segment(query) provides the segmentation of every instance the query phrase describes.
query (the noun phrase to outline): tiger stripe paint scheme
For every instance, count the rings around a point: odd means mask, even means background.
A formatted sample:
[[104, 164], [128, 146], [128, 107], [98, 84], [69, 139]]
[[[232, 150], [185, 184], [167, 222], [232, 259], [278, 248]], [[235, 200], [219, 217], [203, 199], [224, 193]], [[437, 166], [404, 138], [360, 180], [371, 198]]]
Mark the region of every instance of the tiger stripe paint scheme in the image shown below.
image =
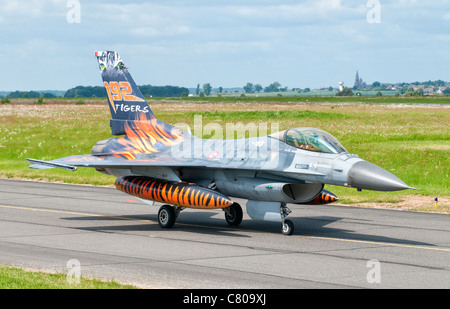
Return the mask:
[[[74, 171], [79, 167], [91, 167], [100, 172], [118, 177], [116, 184], [117, 189], [136, 197], [168, 204], [161, 206], [157, 219], [163, 228], [173, 227], [179, 209], [169, 206], [203, 209], [223, 208], [228, 225], [238, 225], [242, 220], [242, 207], [237, 203], [233, 203], [229, 197], [247, 199], [247, 214], [254, 213], [256, 220], [282, 222], [282, 234], [289, 235], [293, 234], [294, 223], [286, 219], [290, 212], [286, 204], [326, 204], [338, 200], [334, 194], [322, 189], [326, 184], [355, 188], [359, 190], [394, 191], [413, 189], [393, 174], [348, 152], [334, 136], [320, 129], [307, 127], [292, 128], [265, 136], [234, 139], [202, 139], [162, 121], [157, 118], [117, 52], [113, 51], [99, 51], [94, 53], [98, 61], [109, 104], [111, 134], [120, 137], [104, 139], [93, 146], [91, 154], [70, 156], [49, 161], [27, 159], [33, 169], [60, 168]], [[209, 183], [214, 190], [201, 186]], [[201, 124], [194, 125], [201, 128]]]
[[317, 205], [321, 204], [325, 204], [332, 203], [339, 200], [337, 196], [333, 193], [327, 190], [324, 189], [311, 201], [303, 204]]
[[228, 197], [214, 190], [186, 182], [175, 182], [140, 176], [127, 176], [118, 178], [115, 183], [116, 188], [121, 191], [140, 198], [173, 205], [177, 206], [201, 209], [213, 209], [230, 207], [233, 203]]

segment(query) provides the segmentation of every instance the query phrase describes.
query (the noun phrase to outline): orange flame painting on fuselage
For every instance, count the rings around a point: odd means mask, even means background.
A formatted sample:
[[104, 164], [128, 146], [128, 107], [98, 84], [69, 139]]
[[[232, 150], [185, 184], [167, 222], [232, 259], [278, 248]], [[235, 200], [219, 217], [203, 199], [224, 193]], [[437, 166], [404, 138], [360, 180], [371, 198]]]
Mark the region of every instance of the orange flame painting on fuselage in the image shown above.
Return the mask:
[[[148, 154], [158, 152], [165, 146], [170, 146], [182, 141], [183, 139], [182, 131], [180, 130], [167, 125], [155, 119], [148, 120], [146, 117], [138, 118], [130, 124], [125, 121], [125, 128], [126, 136], [116, 139], [109, 147], [109, 151], [116, 157], [131, 160], [136, 159], [136, 154]], [[170, 127], [170, 131], [166, 128]]]

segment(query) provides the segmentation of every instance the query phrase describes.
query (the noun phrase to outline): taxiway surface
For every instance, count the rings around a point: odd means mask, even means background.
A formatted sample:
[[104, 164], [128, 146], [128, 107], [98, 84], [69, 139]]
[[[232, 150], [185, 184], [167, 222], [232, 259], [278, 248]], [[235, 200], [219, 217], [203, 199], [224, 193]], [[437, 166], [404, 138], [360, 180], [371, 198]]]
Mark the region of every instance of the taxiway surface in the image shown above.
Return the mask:
[[181, 213], [173, 229], [165, 230], [160, 228], [156, 219], [159, 204], [150, 206], [112, 188], [7, 180], [0, 180], [0, 263], [26, 268], [66, 273], [68, 260], [79, 261], [82, 276], [109, 279], [151, 288], [355, 288], [450, 288], [450, 216], [446, 215], [339, 206], [288, 205], [292, 211], [289, 217], [295, 224], [294, 236], [283, 236], [277, 223], [251, 221], [245, 212], [245, 200], [235, 200], [243, 205], [244, 219], [239, 227], [229, 227], [224, 219], [224, 211], [186, 210]]

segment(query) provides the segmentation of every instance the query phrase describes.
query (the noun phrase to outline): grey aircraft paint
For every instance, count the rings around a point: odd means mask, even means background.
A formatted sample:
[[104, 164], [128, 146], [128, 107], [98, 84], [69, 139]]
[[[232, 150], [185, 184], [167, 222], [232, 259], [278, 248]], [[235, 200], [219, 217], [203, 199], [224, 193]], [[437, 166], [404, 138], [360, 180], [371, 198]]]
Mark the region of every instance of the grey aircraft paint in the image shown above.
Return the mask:
[[293, 223], [285, 218], [291, 211], [286, 207], [286, 203], [325, 203], [337, 200], [336, 196], [322, 187], [327, 184], [379, 191], [391, 191], [414, 189], [389, 172], [350, 153], [329, 133], [315, 128], [293, 128], [267, 136], [242, 139], [201, 139], [158, 120], [135, 83], [119, 55], [113, 51], [95, 52], [107, 94], [112, 118], [110, 124], [113, 135], [123, 136], [100, 141], [94, 146], [91, 154], [71, 156], [50, 161], [26, 159], [33, 164], [29, 167], [39, 169], [56, 167], [75, 171], [79, 167], [92, 167], [100, 172], [117, 176], [116, 187], [126, 193], [157, 201], [170, 201], [172, 205], [162, 205], [158, 217], [160, 225], [165, 228], [173, 226], [179, 213], [184, 207], [201, 208], [222, 208], [225, 212], [225, 218], [230, 225], [240, 224], [242, 217], [242, 208], [236, 203], [230, 205], [229, 196], [247, 199], [247, 213], [254, 219], [281, 222], [283, 234], [290, 235], [293, 231]]

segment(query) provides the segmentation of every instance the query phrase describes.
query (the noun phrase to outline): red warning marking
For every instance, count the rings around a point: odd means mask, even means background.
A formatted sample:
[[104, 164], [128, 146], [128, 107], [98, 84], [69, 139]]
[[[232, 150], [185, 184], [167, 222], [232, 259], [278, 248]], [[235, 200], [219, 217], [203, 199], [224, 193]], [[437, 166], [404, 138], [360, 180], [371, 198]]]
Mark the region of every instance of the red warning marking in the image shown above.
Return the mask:
[[211, 159], [216, 157], [219, 153], [218, 151], [215, 151], [213, 152], [206, 157], [209, 159]]

